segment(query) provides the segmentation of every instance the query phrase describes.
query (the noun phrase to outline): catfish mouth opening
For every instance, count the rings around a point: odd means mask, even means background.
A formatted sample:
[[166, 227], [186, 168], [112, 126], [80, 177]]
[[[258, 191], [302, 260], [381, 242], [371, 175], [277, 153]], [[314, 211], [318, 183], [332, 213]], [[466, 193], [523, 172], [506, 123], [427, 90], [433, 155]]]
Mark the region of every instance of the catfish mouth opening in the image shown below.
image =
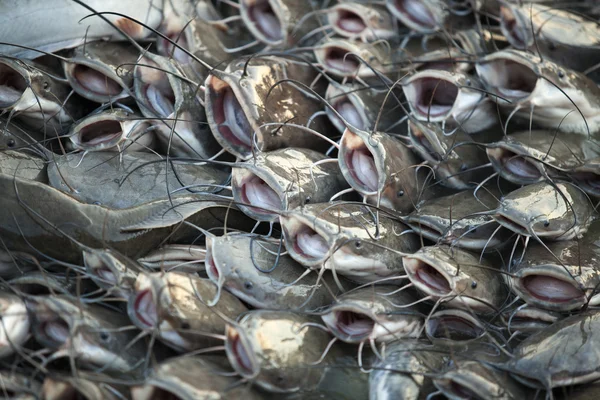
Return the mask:
[[345, 8], [339, 8], [332, 12], [331, 20], [333, 25], [338, 28], [341, 34], [345, 36], [350, 37], [358, 35], [367, 29], [367, 25], [364, 20], [360, 15], [353, 11], [349, 9]]
[[362, 340], [368, 338], [371, 334], [375, 326], [375, 321], [370, 317], [365, 314], [359, 312], [348, 310], [335, 310], [333, 313], [333, 326], [330, 326], [346, 339], [357, 340]]
[[[135, 400], [182, 400], [185, 399], [181, 397], [176, 393], [160, 387], [156, 386], [152, 386], [150, 390], [146, 388], [132, 389], [132, 399]], [[87, 399], [82, 394], [80, 398], [78, 393], [74, 393], [74, 397], [72, 397], [72, 400]]]
[[360, 67], [360, 63], [352, 54], [352, 50], [337, 46], [328, 46], [323, 49], [323, 61], [326, 66], [344, 76], [350, 76], [358, 74]]
[[[212, 117], [217, 126], [216, 130], [223, 140], [228, 143], [231, 147], [240, 149], [243, 153], [250, 152], [253, 140], [253, 130], [247, 117], [238, 99], [230, 85], [223, 81], [211, 75], [209, 82], [212, 90], [216, 94], [212, 99], [211, 110]], [[260, 142], [260, 136], [257, 132], [257, 142]]]
[[279, 18], [275, 12], [269, 0], [246, 0], [241, 2], [241, 6], [250, 21], [254, 27], [263, 37], [266, 41], [275, 42], [281, 41], [283, 38], [282, 24]]
[[177, 46], [172, 43], [164, 38], [160, 38], [162, 50], [163, 55], [167, 57], [171, 57], [180, 63], [185, 65], [193, 61], [192, 57], [183, 51], [182, 48], [189, 51], [190, 48], [185, 32], [174, 32], [166, 35], [171, 41], [177, 44]]
[[508, 59], [493, 59], [495, 60], [486, 61], [476, 66], [478, 75], [502, 97], [511, 101], [518, 101], [526, 98], [532, 94], [536, 87], [538, 80], [538, 76], [530, 67], [515, 61]]
[[282, 211], [284, 207], [283, 201], [274, 189], [262, 179], [256, 175], [248, 171], [239, 184], [234, 184], [233, 189], [236, 197], [255, 213], [266, 216], [273, 217], [277, 217], [277, 211]]
[[412, 129], [410, 133], [415, 145], [423, 148], [424, 152], [428, 156], [435, 162], [442, 162], [442, 155], [437, 151], [432, 143], [420, 129]]
[[156, 115], [161, 117], [166, 118], [173, 114], [175, 109], [175, 95], [170, 85], [164, 87], [150, 84], [145, 86], [144, 92], [147, 103]]
[[14, 104], [18, 102], [25, 91], [28, 87], [28, 82], [23, 76], [14, 69], [7, 65], [0, 62], [0, 108], [5, 108], [13, 106]]
[[513, 177], [522, 181], [532, 182], [541, 179], [542, 174], [533, 162], [529, 161], [527, 157], [521, 156], [509, 150], [499, 148], [494, 149], [486, 149], [487, 153], [490, 160], [497, 168], [499, 172]]
[[97, 96], [110, 97], [115, 97], [119, 95], [123, 92], [123, 89], [118, 82], [110, 78], [101, 72], [83, 64], [75, 64], [71, 72], [73, 79], [77, 86], [81, 87], [83, 91], [87, 91]]
[[422, 234], [426, 238], [432, 240], [437, 240], [443, 236], [444, 232], [440, 229], [429, 222], [420, 218], [418, 216], [414, 218], [409, 217], [408, 222], [411, 226], [418, 234]]
[[304, 224], [293, 231], [286, 231], [288, 234], [286, 239], [289, 239], [291, 249], [296, 255], [309, 262], [313, 262], [323, 260], [329, 252], [330, 248], [325, 238], [307, 225]]
[[423, 0], [393, 0], [389, 5], [397, 16], [402, 16], [402, 19], [409, 21], [413, 24], [427, 30], [434, 30], [437, 25], [436, 17], [425, 3]]
[[363, 193], [370, 193], [377, 192], [379, 187], [379, 174], [375, 163], [375, 159], [373, 154], [359, 137], [355, 135], [355, 141], [360, 141], [360, 145], [356, 146], [348, 147], [343, 158], [347, 169], [352, 179], [355, 186]]
[[485, 331], [482, 327], [478, 326], [473, 322], [461, 317], [457, 315], [442, 315], [430, 318], [426, 325], [426, 330], [427, 334], [430, 338], [443, 339], [448, 339], [454, 341], [466, 341], [476, 339], [484, 335]]
[[134, 295], [132, 312], [135, 319], [138, 322], [146, 329], [151, 329], [157, 327], [158, 323], [158, 314], [156, 304], [151, 289], [147, 289], [139, 292]]
[[232, 364], [234, 364], [236, 370], [243, 376], [254, 376], [255, 374], [251, 357], [252, 352], [249, 352], [242, 340], [240, 334], [235, 329], [228, 326], [226, 336], [226, 347], [228, 356]]
[[[351, 101], [348, 97], [344, 96], [333, 104], [333, 108], [338, 112], [347, 123], [357, 128], [362, 130], [366, 129], [366, 124], [357, 108]], [[334, 113], [333, 117], [340, 121], [340, 125], [344, 126], [346, 124], [338, 118]]]
[[600, 193], [600, 176], [593, 172], [577, 172], [569, 174], [569, 175], [582, 189], [590, 194], [598, 196]]
[[215, 283], [218, 283], [220, 278], [220, 274], [219, 270], [216, 265], [212, 252], [207, 251], [206, 255], [205, 264], [206, 272], [209, 279]]
[[529, 46], [528, 41], [529, 43], [528, 33], [520, 22], [517, 15], [511, 9], [511, 7], [505, 6], [500, 6], [500, 26], [503, 34], [515, 48], [523, 50]]
[[122, 127], [120, 122], [112, 120], [102, 120], [104, 121], [99, 121], [86, 125], [79, 129], [76, 138], [79, 145], [93, 146], [113, 141], [123, 135]]
[[450, 379], [444, 387], [443, 393], [448, 396], [453, 398], [468, 399], [480, 399], [481, 397], [474, 391], [453, 379]]
[[63, 319], [58, 317], [54, 317], [54, 318], [43, 321], [38, 331], [40, 335], [41, 334], [45, 341], [52, 343], [57, 347], [62, 345], [67, 342], [71, 335], [70, 330], [69, 324]]
[[451, 111], [459, 94], [459, 90], [457, 86], [448, 80], [431, 77], [423, 77], [414, 80], [407, 86], [411, 86], [413, 90], [414, 96], [411, 101], [409, 95], [409, 102], [420, 119], [426, 120], [442, 118], [447, 118]]
[[535, 299], [545, 302], [562, 304], [577, 301], [584, 302], [586, 298], [584, 292], [571, 283], [567, 281], [550, 276], [541, 274], [531, 274], [520, 278], [520, 285], [523, 291], [524, 291]]
[[505, 227], [511, 231], [521, 235], [527, 236], [531, 235], [529, 233], [528, 227], [504, 215], [500, 214], [493, 217], [499, 224]]
[[425, 287], [427, 291], [436, 296], [447, 295], [451, 292], [451, 287], [447, 279], [432, 265], [424, 261], [412, 258], [405, 258], [403, 262], [409, 277], [411, 281], [419, 283], [421, 287]]

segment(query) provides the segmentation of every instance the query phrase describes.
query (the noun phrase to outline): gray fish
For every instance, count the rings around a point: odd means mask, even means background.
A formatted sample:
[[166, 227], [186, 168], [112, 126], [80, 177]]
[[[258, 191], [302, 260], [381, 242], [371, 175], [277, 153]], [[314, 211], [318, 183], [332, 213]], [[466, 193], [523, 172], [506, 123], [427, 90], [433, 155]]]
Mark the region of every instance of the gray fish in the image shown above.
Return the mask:
[[596, 158], [585, 162], [585, 163], [566, 172], [568, 177], [578, 185], [584, 191], [591, 196], [600, 197], [600, 184], [598, 180], [600, 173], [600, 158]]
[[278, 243], [265, 240], [259, 237], [242, 234], [228, 234], [220, 237], [207, 237], [206, 270], [209, 278], [219, 287], [224, 288], [246, 303], [254, 307], [280, 310], [312, 310], [331, 304], [334, 300], [333, 294], [338, 290], [330, 274], [325, 273], [317, 283], [317, 273], [313, 273], [299, 280], [307, 270], [288, 255], [281, 254]]
[[0, 174], [13, 177], [45, 183], [48, 183], [47, 165], [46, 161], [36, 156], [23, 152], [12, 150], [0, 151]]
[[347, 343], [376, 342], [390, 342], [396, 340], [410, 338], [417, 338], [422, 334], [426, 313], [426, 308], [418, 304], [417, 297], [397, 286], [387, 285], [357, 288], [338, 297], [336, 302], [324, 311], [321, 317], [324, 323], [337, 338]]
[[229, 371], [220, 364], [213, 362], [215, 357], [196, 357], [189, 355], [173, 358], [156, 365], [143, 385], [132, 386], [131, 391], [132, 400], [152, 400], [167, 399], [194, 400], [202, 399], [219, 400], [260, 400], [264, 397], [245, 385], [236, 385], [238, 379], [227, 376]]
[[581, 189], [570, 183], [557, 183], [553, 185], [541, 182], [518, 189], [508, 194], [502, 198], [494, 217], [499, 224], [518, 234], [526, 236], [536, 236], [540, 238], [547, 238], [553, 240], [569, 240], [580, 236], [586, 232], [590, 224], [596, 217], [595, 210], [590, 200]]
[[482, 85], [475, 77], [462, 73], [439, 70], [424, 70], [404, 79], [402, 85], [406, 98], [412, 113], [417, 120], [429, 122], [441, 122], [450, 128], [459, 127], [467, 133], [475, 133], [489, 128], [497, 122], [497, 113], [495, 103], [481, 90]]
[[136, 101], [143, 115], [156, 120], [155, 125], [157, 137], [166, 151], [175, 156], [200, 158], [204, 159], [211, 158], [220, 150], [218, 144], [214, 141], [207, 124], [202, 99], [202, 92], [198, 84], [187, 79], [179, 64], [173, 59], [146, 52], [140, 59], [134, 70], [134, 87]]
[[512, 235], [511, 231], [499, 225], [490, 213], [497, 207], [499, 193], [491, 188], [486, 188], [478, 191], [476, 197], [472, 190], [462, 191], [458, 193], [422, 201], [417, 204], [415, 211], [404, 218], [405, 223], [409, 225], [416, 233], [427, 239], [444, 244], [461, 247], [469, 250], [478, 251], [485, 249], [493, 249], [501, 247]]
[[323, 378], [327, 364], [334, 356], [335, 348], [327, 353], [328, 360], [321, 361], [321, 357], [326, 350], [331, 338], [329, 334], [319, 327], [312, 326], [319, 320], [313, 317], [286, 311], [253, 310], [243, 315], [236, 324], [228, 324], [226, 331], [226, 350], [228, 359], [235, 370], [244, 378], [251, 379], [255, 384], [269, 392], [284, 393], [314, 389]]
[[327, 20], [333, 31], [337, 35], [351, 39], [359, 39], [365, 42], [379, 40], [387, 40], [398, 36], [396, 22], [384, 5], [370, 4], [362, 4], [358, 2], [342, 2], [331, 7], [327, 11]]
[[106, 150], [117, 151], [149, 151], [153, 149], [155, 138], [151, 123], [139, 115], [133, 114], [127, 110], [115, 107], [99, 113], [89, 115], [71, 126], [68, 136], [72, 147], [77, 150], [90, 151], [102, 151]]
[[182, 272], [197, 272], [205, 268], [204, 264], [207, 250], [205, 246], [181, 244], [167, 244], [151, 251], [143, 257], [137, 259], [138, 262], [147, 268], [164, 270], [168, 271], [175, 270]]
[[490, 168], [480, 168], [489, 162], [484, 148], [469, 135], [458, 128], [451, 136], [445, 134], [441, 126], [435, 123], [417, 122], [409, 121], [409, 135], [414, 151], [432, 166], [437, 181], [443, 185], [455, 189], [466, 189], [474, 186], [490, 175]]
[[548, 130], [534, 130], [512, 133], [499, 141], [487, 145], [487, 154], [494, 168], [500, 176], [514, 183], [522, 185], [540, 182], [547, 177], [556, 178], [564, 177], [566, 170], [572, 170], [589, 160], [600, 157], [600, 146], [592, 140], [587, 140], [583, 135], [572, 135], [565, 133]]
[[31, 373], [24, 374], [16, 372], [12, 370], [0, 371], [0, 398], [8, 400], [38, 400], [41, 389], [41, 383], [31, 377]]
[[262, 221], [275, 221], [281, 211], [291, 210], [308, 203], [321, 203], [329, 201], [331, 197], [348, 187], [335, 159], [328, 158], [322, 154], [312, 150], [296, 148], [286, 148], [258, 154], [252, 159], [234, 167], [232, 171], [232, 187], [233, 197], [242, 211], [254, 219]]
[[41, 156], [43, 156], [49, 152], [43, 145], [44, 137], [38, 132], [32, 131], [21, 126], [13, 120], [8, 121], [4, 118], [0, 118], [0, 151], [15, 150], [26, 153], [32, 153]]
[[459, 19], [453, 16], [449, 6], [442, 0], [385, 0], [386, 6], [395, 17], [404, 25], [414, 31], [424, 34], [431, 33], [442, 30], [448, 27], [458, 30]]
[[488, 89], [494, 95], [494, 102], [525, 121], [532, 120], [541, 126], [577, 134], [586, 135], [597, 132], [600, 128], [600, 88], [585, 75], [568, 69], [547, 59], [543, 60], [530, 53], [514, 50], [503, 50], [491, 54], [481, 59], [476, 65], [477, 73]]
[[5, 358], [12, 354], [26, 342], [30, 335], [30, 320], [25, 302], [18, 296], [9, 292], [0, 291], [0, 358]]
[[90, 275], [93, 281], [101, 288], [121, 298], [128, 299], [133, 292], [137, 276], [145, 270], [139, 264], [116, 251], [109, 249], [90, 249], [83, 250], [83, 261], [87, 271]]
[[72, 376], [60, 374], [52, 374], [45, 377], [41, 391], [43, 399], [48, 400], [61, 400], [74, 397], [76, 398], [80, 397], [89, 400], [120, 400], [124, 398], [126, 391], [126, 387], [121, 387], [104, 382], [104, 380], [110, 381], [110, 378], [101, 374], [96, 374], [83, 371], [78, 371], [76, 376]]
[[486, 341], [489, 337], [491, 327], [471, 312], [459, 309], [451, 308], [437, 311], [429, 315], [425, 322], [425, 333], [427, 337], [432, 343], [444, 348], [453, 347], [459, 347], [464, 348], [471, 344]]
[[404, 273], [401, 257], [406, 253], [412, 253], [419, 248], [418, 238], [408, 230], [406, 226], [397, 220], [386, 217], [382, 213], [376, 216], [369, 208], [359, 204], [321, 203], [323, 204], [310, 204], [296, 210], [284, 212], [280, 218], [285, 240], [285, 244], [290, 256], [308, 268], [315, 269], [325, 268], [354, 281], [370, 283], [374, 280]]
[[19, 293], [23, 293], [31, 295], [47, 295], [58, 294], [69, 295], [77, 292], [77, 288], [76, 279], [72, 279], [68, 275], [41, 270], [30, 270], [7, 281], [11, 288]]
[[[39, 2], [31, 1], [24, 3], [19, 0], [10, 0], [1, 2], [0, 13], [0, 37], [6, 38], [12, 43], [48, 52], [53, 52], [63, 49], [75, 47], [83, 43], [101, 39], [120, 40], [124, 39], [122, 34], [98, 16], [91, 15], [90, 10], [70, 0], [59, 0], [53, 3], [52, 9], [41, 7]], [[157, 28], [162, 18], [162, 1], [136, 0], [124, 2], [117, 0], [86, 0], [86, 4], [99, 12], [114, 12], [123, 14], [143, 22], [153, 28]], [[127, 18], [114, 15], [106, 15], [108, 19], [119, 28], [135, 39], [142, 39], [152, 32]], [[40, 57], [40, 52], [3, 44], [0, 48], [0, 53], [16, 57], [33, 58]]]
[[68, 357], [86, 369], [101, 369], [104, 373], [113, 374], [121, 376], [126, 375], [135, 376], [140, 374], [146, 352], [146, 347], [142, 340], [134, 340], [139, 333], [132, 330], [123, 330], [122, 327], [131, 326], [126, 316], [98, 305], [80, 303], [70, 297], [58, 296], [32, 296], [27, 299], [27, 305], [32, 323], [32, 332], [37, 342], [49, 349], [53, 350], [52, 359]]
[[218, 292], [212, 281], [194, 275], [175, 272], [159, 273], [140, 273], [135, 282], [133, 295], [129, 298], [128, 307], [128, 314], [133, 323], [141, 329], [156, 332], [156, 336], [167, 345], [179, 351], [186, 351], [199, 349], [215, 345], [221, 340], [216, 337], [223, 334], [226, 324], [224, 316], [233, 320], [248, 309], [237, 298], [226, 292], [222, 293], [217, 304], [212, 307], [208, 305]]
[[81, 96], [95, 102], [102, 104], [121, 100], [130, 97], [132, 93], [130, 89], [133, 83], [133, 75], [132, 71], [139, 56], [138, 50], [129, 44], [100, 41], [90, 43], [86, 43], [76, 48], [69, 54], [68, 61], [63, 62], [64, 72], [72, 88]]
[[464, 250], [443, 245], [423, 247], [412, 255], [405, 256], [403, 260], [408, 278], [417, 289], [435, 301], [440, 300], [446, 305], [450, 307], [465, 309], [478, 313], [490, 313], [499, 309], [507, 298], [507, 290], [502, 281], [499, 269], [493, 265], [475, 255]]
[[[309, 148], [319, 150], [327, 148], [329, 144], [308, 131], [313, 131], [331, 137], [335, 132], [329, 133], [328, 126], [323, 118], [313, 118], [315, 114], [322, 111], [322, 103], [305, 89], [290, 82], [285, 82], [273, 87], [281, 80], [292, 79], [305, 85], [311, 85], [318, 75], [318, 71], [309, 64], [289, 58], [265, 56], [238, 60], [229, 64], [226, 71], [212, 70], [205, 83], [206, 91], [205, 103], [207, 119], [214, 137], [226, 151], [244, 160], [253, 156], [255, 148], [264, 152], [289, 147]], [[325, 91], [324, 83], [317, 83], [313, 89], [317, 94]]]
[[527, 336], [542, 331], [552, 324], [564, 318], [566, 315], [556, 312], [533, 307], [529, 305], [525, 306], [519, 303], [516, 307], [512, 307], [504, 311], [501, 316], [502, 320], [506, 327], [509, 335]]
[[438, 372], [448, 361], [447, 349], [434, 345], [422, 340], [406, 339], [389, 343], [386, 347], [384, 358], [376, 361], [370, 374], [369, 379], [370, 390], [369, 395], [369, 400], [422, 400], [435, 390], [432, 380], [432, 375]]
[[424, 186], [426, 171], [417, 172], [418, 160], [410, 149], [394, 136], [383, 133], [372, 133], [348, 127], [342, 137], [338, 157], [339, 167], [345, 179], [354, 189], [367, 198], [369, 203], [400, 213], [408, 213], [414, 209], [414, 205], [420, 200]]
[[[85, 155], [77, 154], [58, 157], [48, 165], [48, 174], [50, 185], [86, 203], [97, 204], [116, 209], [122, 209], [136, 206], [149, 202], [190, 193], [210, 193], [221, 192], [221, 186], [226, 185], [229, 180], [228, 173], [210, 164], [196, 164], [169, 160], [154, 154], [138, 152], [128, 152], [121, 154], [110, 152], [97, 152]], [[192, 186], [187, 190], [183, 189], [184, 186]]]
[[543, 389], [587, 383], [598, 379], [600, 366], [600, 348], [598, 344], [600, 328], [600, 312], [587, 312], [566, 318], [527, 338], [514, 349], [514, 357], [503, 366], [520, 382], [530, 387]]

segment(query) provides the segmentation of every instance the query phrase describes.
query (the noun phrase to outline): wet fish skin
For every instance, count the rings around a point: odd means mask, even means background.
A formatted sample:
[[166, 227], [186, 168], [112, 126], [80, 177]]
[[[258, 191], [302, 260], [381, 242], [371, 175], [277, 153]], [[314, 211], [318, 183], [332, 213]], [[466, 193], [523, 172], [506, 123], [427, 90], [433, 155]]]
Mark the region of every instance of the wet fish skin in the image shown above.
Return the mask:
[[[319, 203], [326, 202], [337, 193], [349, 187], [335, 161], [314, 150], [288, 147], [283, 149], [260, 153], [253, 159], [233, 167], [232, 174], [232, 187], [233, 197], [242, 211], [254, 219], [262, 221], [272, 221], [277, 219], [279, 211], [293, 209], [308, 203]], [[265, 209], [257, 208], [261, 206]]]
[[197, 270], [203, 270], [206, 254], [206, 247], [198, 245], [168, 244], [152, 251], [141, 258], [138, 258], [137, 262], [150, 269], [157, 269], [169, 271], [176, 270], [182, 272], [200, 272]]
[[96, 374], [78, 370], [77, 377], [55, 373], [45, 377], [41, 390], [42, 395], [45, 400], [58, 400], [66, 398], [69, 396], [81, 396], [89, 400], [117, 400], [122, 399], [126, 392], [126, 388], [104, 382], [103, 381], [111, 378], [101, 374]]
[[47, 164], [45, 160], [35, 155], [19, 151], [11, 150], [6, 150], [4, 151], [0, 151], [0, 174], [43, 183], [48, 183]]
[[44, 137], [37, 132], [32, 131], [23, 127], [13, 120], [9, 121], [3, 118], [0, 118], [0, 151], [14, 150], [26, 153], [33, 153], [42, 157], [50, 152], [42, 144], [44, 141]]
[[[229, 191], [224, 191], [217, 185], [226, 185], [229, 179], [227, 172], [211, 164], [197, 164], [167, 160], [159, 155], [141, 152], [128, 152], [121, 154], [110, 152], [93, 152], [81, 158], [81, 154], [57, 156], [48, 166], [49, 185], [89, 204], [98, 204], [115, 209], [122, 209], [138, 206], [149, 202], [192, 193], [216, 193], [227, 195]], [[188, 185], [193, 185], [189, 191], [180, 189]]]
[[[8, 280], [10, 287], [20, 293], [31, 295], [47, 295], [58, 294], [69, 295], [77, 293], [76, 285], [73, 278], [66, 274], [59, 272], [54, 273], [49, 271], [33, 269]], [[81, 291], [82, 284], [80, 283], [79, 290]]]
[[101, 288], [127, 300], [133, 292], [136, 279], [138, 275], [144, 271], [141, 265], [120, 253], [110, 249], [90, 249], [83, 250], [83, 261], [87, 271], [90, 275], [93, 281]]

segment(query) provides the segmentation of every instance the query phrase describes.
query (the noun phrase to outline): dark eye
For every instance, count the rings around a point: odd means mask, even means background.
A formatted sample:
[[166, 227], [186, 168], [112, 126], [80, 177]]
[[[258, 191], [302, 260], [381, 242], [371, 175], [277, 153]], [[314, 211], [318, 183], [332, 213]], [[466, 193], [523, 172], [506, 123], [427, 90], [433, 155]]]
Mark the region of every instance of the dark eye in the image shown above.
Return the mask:
[[44, 89], [48, 89], [49, 85], [50, 86], [48, 82], [46, 81], [44, 81], [43, 86]]
[[14, 139], [9, 139], [7, 142], [7, 146], [11, 148], [15, 146], [16, 143]]
[[476, 281], [472, 281], [471, 286], [471, 288], [475, 289], [477, 287], [477, 283]]
[[560, 78], [564, 78], [565, 74], [564, 71], [560, 70], [558, 72], [558, 77]]
[[359, 249], [362, 247], [362, 242], [360, 240], [356, 240], [358, 241], [355, 241], [355, 246], [358, 250]]
[[105, 342], [107, 342], [108, 341], [110, 337], [109, 333], [105, 332], [101, 332], [100, 335], [100, 339]]
[[399, 192], [398, 190], [397, 197], [402, 197], [404, 195], [404, 191], [403, 190], [400, 190]]
[[246, 290], [250, 290], [253, 289], [253, 284], [250, 282], [246, 282], [245, 281], [244, 286]]
[[310, 203], [311, 199], [310, 195], [309, 197], [308, 195], [305, 200], [305, 204], [306, 204]]
[[94, 205], [98, 205], [98, 206], [102, 204], [100, 203], [102, 202], [97, 201], [93, 202]]
[[545, 221], [544, 223], [544, 227], [548, 227], [550, 224], [550, 222], [549, 221]]
[[190, 329], [190, 325], [189, 323], [184, 321], [185, 322], [182, 322], [180, 326], [182, 330], [188, 330]]

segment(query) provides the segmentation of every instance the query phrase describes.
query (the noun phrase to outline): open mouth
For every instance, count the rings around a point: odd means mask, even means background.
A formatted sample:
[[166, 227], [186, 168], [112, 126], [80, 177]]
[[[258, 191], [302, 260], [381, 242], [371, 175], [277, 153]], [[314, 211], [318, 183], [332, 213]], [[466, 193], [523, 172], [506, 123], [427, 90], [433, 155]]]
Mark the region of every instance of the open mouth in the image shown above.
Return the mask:
[[186, 64], [191, 63], [193, 59], [186, 53], [182, 49], [182, 48], [189, 51], [190, 47], [184, 32], [177, 32], [166, 35], [173, 42], [177, 44], [177, 46], [165, 39], [161, 38], [162, 45], [164, 56], [171, 57], [177, 61], [182, 64]]
[[69, 339], [70, 335], [70, 329], [68, 324], [63, 319], [59, 318], [55, 318], [48, 320], [44, 321], [41, 327], [40, 332], [45, 338], [48, 341], [56, 344], [59, 346], [65, 343]]
[[292, 249], [297, 255], [310, 261], [321, 260], [327, 256], [330, 247], [324, 237], [306, 225], [303, 225], [294, 231], [296, 232], [289, 232], [288, 236]]
[[233, 190], [237, 197], [239, 196], [240, 201], [252, 208], [252, 211], [262, 215], [276, 216], [277, 212], [284, 209], [284, 204], [277, 192], [262, 179], [251, 172], [247, 171], [244, 177], [239, 185], [234, 183]]
[[504, 6], [500, 6], [500, 22], [502, 31], [505, 36], [514, 47], [520, 49], [526, 49], [528, 46], [528, 36], [526, 31], [519, 23], [517, 17], [510, 7]]
[[440, 315], [440, 316], [430, 318], [426, 326], [427, 335], [433, 338], [448, 339], [454, 341], [465, 341], [475, 339], [480, 337], [486, 332], [483, 328], [468, 320], [457, 315]]
[[422, 0], [395, 0], [391, 2], [391, 6], [396, 15], [400, 15], [413, 24], [421, 27], [425, 29], [432, 30], [436, 28], [437, 24], [436, 18], [428, 7], [424, 3]]
[[94, 122], [79, 129], [78, 135], [78, 144], [90, 146], [110, 142], [118, 138], [123, 135], [122, 127], [120, 122], [112, 120], [104, 120], [102, 121]]
[[361, 140], [359, 145], [348, 149], [344, 157], [344, 161], [347, 169], [355, 183], [362, 192], [377, 192], [379, 185], [379, 175], [375, 164], [375, 160], [373, 154]]
[[330, 328], [336, 331], [346, 339], [361, 340], [368, 338], [372, 332], [375, 326], [374, 320], [365, 314], [348, 310], [337, 310], [333, 312], [333, 321], [329, 320], [329, 318], [325, 318], [324, 321], [329, 325], [331, 324]]
[[93, 94], [101, 96], [112, 97], [116, 96], [122, 93], [123, 89], [117, 82], [99, 71], [82, 64], [76, 64], [73, 68], [72, 75], [77, 85]]
[[240, 335], [233, 327], [227, 326], [227, 342], [226, 346], [229, 356], [235, 360], [236, 368], [241, 375], [250, 376], [254, 375], [254, 370], [249, 352], [243, 342]]
[[175, 109], [175, 94], [170, 86], [164, 88], [154, 85], [147, 85], [145, 89], [145, 95], [147, 103], [156, 114], [161, 117], [166, 118], [173, 114]]
[[419, 283], [421, 287], [425, 287], [427, 291], [434, 295], [446, 295], [451, 292], [451, 288], [447, 279], [433, 266], [421, 260], [405, 257], [403, 263], [411, 281]]
[[[354, 104], [347, 97], [343, 97], [343, 98], [337, 101], [333, 104], [333, 108], [338, 112], [347, 123], [357, 128], [362, 130], [366, 129], [366, 124], [363, 120], [358, 110]], [[345, 125], [342, 121], [340, 125]]]
[[368, 28], [362, 17], [355, 12], [348, 9], [343, 8], [339, 8], [332, 12], [333, 16], [331, 19], [336, 27], [341, 31], [340, 34], [350, 37], [358, 35], [362, 32]]
[[246, 9], [246, 13], [250, 21], [254, 26], [267, 40], [274, 41], [278, 41], [283, 39], [282, 24], [268, 0], [247, 0], [241, 2], [242, 9]]
[[462, 384], [454, 380], [450, 380], [448, 387], [446, 389], [446, 394], [455, 397], [453, 398], [468, 399], [477, 399], [481, 398], [481, 396], [469, 388], [466, 387]]
[[577, 300], [584, 301], [585, 299], [585, 293], [576, 287], [570, 282], [545, 275], [536, 274], [534, 275], [528, 275], [522, 278], [520, 284], [525, 291], [536, 299], [548, 302], [559, 303], [563, 303]]
[[495, 220], [501, 225], [518, 234], [526, 236], [529, 236], [529, 232], [528, 227], [518, 222], [514, 221], [514, 220], [503, 215], [499, 214], [499, 215], [494, 216]]
[[222, 138], [234, 148], [241, 148], [244, 153], [251, 150], [253, 135], [253, 130], [246, 115], [230, 85], [223, 81], [211, 75], [208, 81], [208, 85], [210, 85], [211, 91], [214, 95], [212, 105], [212, 116], [218, 128], [218, 132]]
[[[458, 96], [459, 90], [457, 86], [447, 80], [430, 77], [425, 77], [414, 80], [408, 85], [410, 88], [405, 87], [405, 91], [407, 98], [420, 118], [426, 120], [438, 118], [448, 118]], [[410, 92], [414, 92], [414, 96], [410, 96]]]
[[491, 148], [486, 150], [491, 162], [497, 165], [500, 172], [504, 172], [514, 176], [518, 179], [525, 181], [538, 181], [542, 176], [539, 170], [534, 163], [528, 160], [528, 159], [508, 150], [497, 148], [495, 149]]
[[[163, 388], [153, 386], [150, 388], [147, 386], [142, 387], [132, 388], [131, 393], [133, 400], [183, 400], [184, 398], [180, 397], [178, 394]], [[83, 399], [88, 398], [83, 395], [84, 394], [74, 393], [73, 394], [72, 400], [79, 399]]]
[[538, 77], [534, 71], [529, 67], [520, 63], [507, 59], [494, 59], [496, 60], [487, 61], [476, 66], [479, 76], [490, 86], [496, 91], [498, 95], [509, 100], [519, 101], [531, 95], [537, 85]]
[[324, 49], [324, 54], [323, 61], [326, 66], [344, 76], [350, 76], [358, 73], [360, 66], [359, 61], [352, 55], [350, 50], [337, 46], [329, 46]]
[[147, 328], [155, 328], [158, 324], [158, 315], [155, 300], [154, 302], [154, 297], [150, 289], [146, 289], [137, 293], [134, 299], [134, 314], [136, 319]]
[[423, 148], [424, 152], [436, 162], [442, 162], [442, 156], [435, 148], [431, 142], [421, 130], [412, 129], [410, 134], [414, 141], [416, 142], [415, 145]]
[[0, 63], [0, 108], [5, 108], [10, 107], [19, 101], [24, 92], [28, 87], [27, 80], [14, 69], [7, 65]]

